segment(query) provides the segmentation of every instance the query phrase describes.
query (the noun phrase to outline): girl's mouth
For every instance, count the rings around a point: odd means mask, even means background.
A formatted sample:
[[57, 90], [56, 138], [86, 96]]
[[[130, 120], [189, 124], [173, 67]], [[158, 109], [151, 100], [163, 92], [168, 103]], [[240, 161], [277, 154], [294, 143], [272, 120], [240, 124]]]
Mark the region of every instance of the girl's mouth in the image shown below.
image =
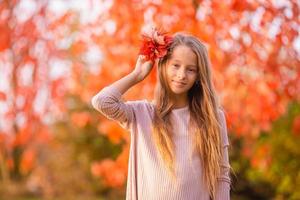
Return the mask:
[[173, 81], [176, 86], [182, 87], [183, 86], [187, 84], [181, 82]]

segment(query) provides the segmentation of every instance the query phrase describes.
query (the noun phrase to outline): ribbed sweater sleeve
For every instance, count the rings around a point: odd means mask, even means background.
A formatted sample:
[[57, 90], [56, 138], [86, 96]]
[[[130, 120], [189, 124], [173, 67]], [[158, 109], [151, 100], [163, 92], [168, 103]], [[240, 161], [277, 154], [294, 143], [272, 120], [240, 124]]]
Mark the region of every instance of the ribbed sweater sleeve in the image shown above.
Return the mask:
[[91, 101], [93, 107], [101, 113], [107, 118], [115, 121], [119, 123], [123, 128], [128, 129], [129, 129], [130, 125], [134, 120], [133, 103], [129, 102], [124, 102], [121, 98], [122, 94], [112, 85], [105, 87], [94, 96], [93, 97]]
[[230, 185], [231, 181], [230, 176], [230, 168], [228, 152], [228, 147], [229, 145], [227, 132], [226, 119], [223, 111], [221, 109], [219, 112], [220, 116], [221, 128], [221, 132], [223, 147], [222, 149], [223, 157], [221, 165], [221, 174], [219, 178], [218, 179], [218, 183], [216, 196], [216, 200], [230, 200]]

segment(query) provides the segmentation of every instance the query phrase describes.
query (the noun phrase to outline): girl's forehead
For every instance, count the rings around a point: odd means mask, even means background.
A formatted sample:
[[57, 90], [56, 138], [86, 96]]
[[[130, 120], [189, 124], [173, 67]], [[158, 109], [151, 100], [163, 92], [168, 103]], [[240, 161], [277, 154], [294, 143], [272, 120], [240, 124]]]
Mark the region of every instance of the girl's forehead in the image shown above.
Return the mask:
[[170, 57], [169, 61], [173, 61], [189, 63], [189, 65], [197, 65], [197, 57], [193, 50], [189, 47], [184, 45], [180, 45], [180, 46], [175, 47]]

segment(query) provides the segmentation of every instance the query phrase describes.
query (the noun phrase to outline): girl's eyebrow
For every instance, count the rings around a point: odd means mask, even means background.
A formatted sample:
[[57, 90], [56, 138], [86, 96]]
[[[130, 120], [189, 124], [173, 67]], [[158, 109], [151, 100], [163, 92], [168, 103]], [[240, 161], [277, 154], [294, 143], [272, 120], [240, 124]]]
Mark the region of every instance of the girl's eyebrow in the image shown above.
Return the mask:
[[[186, 65], [189, 67], [193, 67], [197, 68], [197, 66], [193, 64]], [[180, 64], [181, 61], [177, 59], [171, 61], [175, 62], [179, 62]]]

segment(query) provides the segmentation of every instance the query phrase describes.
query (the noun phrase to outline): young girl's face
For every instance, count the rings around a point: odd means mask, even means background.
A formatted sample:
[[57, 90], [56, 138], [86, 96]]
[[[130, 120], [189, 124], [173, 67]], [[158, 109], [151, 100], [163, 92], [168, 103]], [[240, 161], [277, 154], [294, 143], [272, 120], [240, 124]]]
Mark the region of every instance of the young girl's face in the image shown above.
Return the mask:
[[171, 90], [174, 94], [179, 96], [186, 97], [189, 90], [193, 85], [197, 78], [198, 71], [197, 62], [197, 57], [195, 53], [188, 47], [184, 45], [180, 45], [176, 47], [175, 47], [171, 56], [166, 65], [166, 76], [168, 84]]

